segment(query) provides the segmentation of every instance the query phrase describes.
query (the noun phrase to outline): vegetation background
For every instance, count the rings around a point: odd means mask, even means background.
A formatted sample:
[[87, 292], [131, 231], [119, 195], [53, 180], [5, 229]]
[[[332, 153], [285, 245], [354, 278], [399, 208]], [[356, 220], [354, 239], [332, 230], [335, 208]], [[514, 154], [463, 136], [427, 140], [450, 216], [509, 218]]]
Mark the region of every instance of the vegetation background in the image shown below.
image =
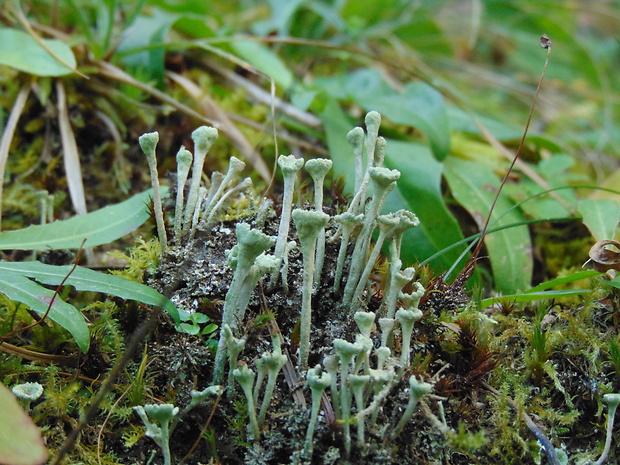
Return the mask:
[[[620, 96], [620, 9], [617, 1], [517, 1], [289, 0], [212, 2], [148, 0], [119, 2], [112, 0], [4, 1], [0, 9], [0, 127], [4, 127], [0, 148], [2, 231], [17, 230], [45, 220], [65, 219], [119, 203], [149, 188], [148, 168], [136, 141], [140, 135], [156, 129], [160, 134], [158, 157], [160, 177], [175, 169], [175, 155], [180, 145], [192, 146], [190, 134], [197, 125], [218, 123], [221, 136], [205, 163], [207, 173], [224, 170], [231, 154], [247, 162], [259, 193], [268, 186], [277, 154], [292, 153], [306, 158], [330, 156], [334, 163], [334, 195], [347, 195], [353, 163], [345, 133], [362, 122], [367, 111], [378, 110], [383, 116], [382, 134], [388, 139], [387, 165], [403, 174], [385, 209], [408, 208], [422, 221], [405, 241], [404, 262], [424, 265], [424, 280], [449, 270], [466, 248], [465, 237], [478, 233], [521, 137], [546, 56], [538, 41], [543, 32], [553, 40], [550, 62], [522, 156], [498, 201], [482, 265], [472, 285], [488, 297], [495, 294], [520, 295], [542, 282], [572, 275], [558, 297], [591, 301], [605, 297], [605, 329], [589, 355], [588, 373], [608, 392], [620, 388], [615, 372], [620, 366], [620, 349], [613, 357], [618, 338], [618, 302], [613, 285], [602, 295], [598, 284], [577, 282], [578, 272], [595, 240], [614, 239], [620, 214], [620, 127], [618, 123]], [[30, 321], [27, 311], [6, 298], [2, 304], [2, 341], [53, 355], [71, 355], [78, 330], [69, 323], [53, 338], [43, 332], [20, 339], [14, 330]], [[90, 337], [98, 341], [97, 349], [114, 361], [123, 350], [110, 331], [112, 317], [97, 294], [84, 296], [66, 289], [60, 296], [88, 316]], [[135, 236], [111, 243], [143, 223], [149, 214], [137, 203], [140, 214], [132, 224], [122, 224], [89, 251], [86, 262], [90, 267], [111, 268], [127, 264], [108, 255], [133, 244]], [[0, 374], [5, 385], [34, 378], [58, 383], [58, 374], [40, 360], [24, 365], [21, 356], [2, 354]], [[0, 239], [4, 262], [21, 262], [33, 256], [4, 232]], [[89, 389], [73, 383], [58, 386], [58, 402], [72, 403], [76, 413], [85, 405], [68, 397]], [[549, 294], [545, 311], [521, 309], [523, 321], [539, 321], [556, 303]], [[43, 252], [48, 264], [61, 265], [72, 261], [59, 253]], [[63, 410], [63, 404], [49, 405], [38, 417]], [[556, 304], [580, 309], [584, 301], [567, 300]], [[558, 378], [532, 367], [533, 377]], [[559, 345], [537, 360], [543, 365]], [[138, 231], [148, 240], [150, 225]], [[67, 425], [74, 425], [77, 414], [66, 418]], [[579, 343], [572, 349], [583, 354]]]

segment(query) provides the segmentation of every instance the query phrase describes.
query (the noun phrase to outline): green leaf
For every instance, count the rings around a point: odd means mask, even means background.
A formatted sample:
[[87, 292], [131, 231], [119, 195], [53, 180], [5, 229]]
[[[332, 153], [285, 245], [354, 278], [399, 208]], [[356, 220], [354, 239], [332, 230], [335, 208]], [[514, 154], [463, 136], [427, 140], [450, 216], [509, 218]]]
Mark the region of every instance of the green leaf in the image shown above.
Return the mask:
[[595, 276], [599, 276], [604, 274], [593, 270], [588, 270], [586, 271], [581, 271], [571, 274], [571, 275], [558, 278], [548, 281], [542, 283], [526, 291], [525, 293], [533, 293], [546, 290], [555, 287], [571, 283], [582, 279], [586, 279]]
[[436, 158], [441, 161], [447, 156], [450, 142], [450, 128], [447, 109], [443, 98], [439, 92], [427, 84], [419, 82], [407, 84], [402, 92], [396, 92], [386, 83], [383, 77], [376, 69], [361, 69], [344, 76], [315, 79], [315, 85], [333, 97], [342, 100], [352, 100], [363, 106], [367, 111], [374, 110], [379, 112], [384, 117], [395, 123], [414, 127], [420, 130], [428, 137], [431, 148]]
[[393, 95], [394, 91], [384, 80], [378, 70], [370, 68], [362, 68], [351, 73], [332, 76], [317, 77], [313, 82], [315, 87], [326, 93], [333, 98], [339, 100], [346, 100], [353, 101], [363, 94], [377, 97]]
[[198, 325], [189, 323], [181, 323], [181, 324], [177, 326], [177, 330], [184, 333], [192, 335], [196, 335], [200, 332], [200, 328]]
[[[489, 255], [495, 280], [495, 289], [504, 293], [511, 294], [530, 287], [533, 267], [529, 232], [527, 226], [522, 226], [501, 230], [488, 235], [485, 242]], [[499, 185], [499, 180], [490, 167], [483, 164], [454, 157], [449, 157], [445, 162], [444, 174], [454, 197], [470, 214], [481, 229], [487, 216]], [[493, 227], [499, 227], [506, 224], [523, 222], [524, 218], [521, 212], [515, 209], [508, 211], [514, 204], [504, 196], [500, 195], [491, 219]]]
[[596, 241], [607, 240], [611, 240], [615, 237], [616, 230], [620, 221], [620, 206], [616, 201], [607, 199], [585, 199], [580, 201], [578, 209], [582, 216], [583, 222], [592, 234]]
[[[148, 190], [114, 206], [106, 207], [85, 215], [79, 215], [69, 219], [48, 224], [31, 226], [24, 229], [4, 232], [0, 233], [0, 250], [37, 250], [42, 251], [52, 249], [78, 249], [81, 245], [83, 240], [87, 239], [83, 247], [88, 248], [111, 242], [135, 230], [147, 220], [149, 216], [147, 205], [153, 190]], [[162, 188], [162, 195], [167, 195], [167, 188]]]
[[[88, 291], [99, 292], [160, 307], [164, 310], [174, 319], [175, 323], [179, 323], [179, 315], [175, 306], [171, 301], [154, 289], [142, 284], [124, 279], [118, 276], [108, 275], [78, 266], [66, 280], [65, 284], [74, 286], [79, 291]], [[47, 265], [39, 262], [0, 262], [0, 272], [24, 276], [34, 279], [41, 283], [49, 285], [59, 285], [72, 269], [72, 265], [62, 266]]]
[[[143, 73], [147, 73], [149, 77], [154, 78], [160, 81], [164, 78], [165, 57], [166, 51], [164, 47], [168, 33], [171, 27], [178, 18], [177, 14], [163, 11], [159, 9], [153, 9], [151, 16], [140, 15], [123, 33], [123, 39], [116, 50], [123, 55], [122, 60], [125, 64], [138, 69]], [[149, 50], [142, 50], [147, 46]]]
[[568, 297], [586, 294], [591, 292], [591, 289], [578, 289], [576, 290], [558, 290], [552, 291], [534, 292], [522, 294], [507, 295], [484, 299], [480, 303], [480, 308], [486, 308], [497, 303], [505, 301], [518, 302], [516, 303], [533, 301], [556, 299], [562, 297]]
[[339, 176], [344, 176], [344, 193], [351, 194], [355, 183], [355, 161], [351, 145], [347, 142], [346, 137], [347, 133], [352, 129], [353, 124], [340, 107], [336, 100], [329, 98], [320, 117], [324, 125], [327, 143], [333, 164], [334, 179]]
[[41, 436], [41, 431], [19, 405], [16, 396], [4, 385], [0, 384], [0, 418], [3, 418], [0, 422], [0, 459], [4, 465], [41, 465], [46, 462], [48, 455]]
[[[45, 314], [54, 295], [54, 291], [46, 289], [18, 273], [0, 273], [0, 293], [2, 293], [12, 300], [24, 303], [41, 315]], [[73, 306], [63, 301], [57, 296], [54, 300], [49, 312], [48, 317], [71, 333], [72, 336], [82, 351], [86, 353], [88, 350], [90, 342], [88, 327], [82, 314]]]
[[[0, 28], [0, 63], [37, 76], [61, 76], [73, 73], [73, 71], [55, 58], [27, 33], [19, 30], [8, 28]], [[54, 39], [42, 39], [46, 46], [68, 65], [74, 68], [76, 67], [76, 60], [70, 48], [60, 40]]]
[[[441, 181], [443, 165], [434, 158], [429, 149], [417, 144], [393, 140], [388, 140], [385, 164], [388, 168], [397, 169], [402, 173], [397, 183], [397, 187], [387, 199], [384, 211], [394, 211], [403, 208], [415, 213], [420, 220], [420, 225], [407, 231], [403, 241], [401, 259], [406, 263], [421, 262], [435, 253], [463, 239], [459, 224], [446, 207], [441, 191]], [[445, 272], [457, 259], [466, 246], [462, 245], [432, 260], [429, 264], [436, 273]]]
[[402, 93], [394, 93], [390, 95], [375, 95], [367, 93], [361, 93], [354, 98], [369, 111], [374, 110], [379, 112], [384, 117], [395, 123], [414, 127], [420, 130], [428, 137], [431, 149], [438, 160], [443, 161], [448, 154], [450, 141], [450, 131], [447, 111], [443, 97], [439, 92], [427, 84], [420, 82], [414, 82], [406, 85]]
[[292, 73], [286, 65], [271, 49], [256, 41], [244, 40], [237, 40], [230, 43], [231, 48], [244, 60], [266, 75], [272, 78], [278, 86], [284, 89], [289, 89], [294, 84], [294, 78]]

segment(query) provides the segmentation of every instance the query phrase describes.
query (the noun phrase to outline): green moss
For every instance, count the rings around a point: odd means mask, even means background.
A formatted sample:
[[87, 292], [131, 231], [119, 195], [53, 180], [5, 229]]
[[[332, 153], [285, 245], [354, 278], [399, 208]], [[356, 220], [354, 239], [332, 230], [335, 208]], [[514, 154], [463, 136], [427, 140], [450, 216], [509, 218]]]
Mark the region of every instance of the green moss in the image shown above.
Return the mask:
[[159, 258], [161, 255], [161, 246], [158, 240], [154, 238], [147, 242], [139, 238], [136, 245], [129, 250], [127, 254], [116, 251], [110, 253], [113, 257], [124, 260], [128, 263], [127, 267], [121, 270], [112, 270], [111, 274], [122, 277], [126, 279], [142, 283], [146, 272], [153, 274], [157, 269], [159, 262]]

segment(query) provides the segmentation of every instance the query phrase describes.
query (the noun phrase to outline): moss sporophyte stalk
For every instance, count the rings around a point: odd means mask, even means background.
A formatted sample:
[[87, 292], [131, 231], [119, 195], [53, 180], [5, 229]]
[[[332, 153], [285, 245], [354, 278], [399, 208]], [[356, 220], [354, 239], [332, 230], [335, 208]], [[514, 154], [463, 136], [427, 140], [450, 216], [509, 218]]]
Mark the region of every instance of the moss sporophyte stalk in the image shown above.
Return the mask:
[[[202, 378], [216, 390], [225, 390], [213, 412], [222, 438], [242, 437], [248, 462], [259, 451], [286, 457], [282, 463], [333, 463], [334, 454], [351, 463], [390, 463], [409, 442], [400, 438], [416, 434], [416, 412], [422, 406], [428, 419], [448, 439], [458, 434], [446, 425], [442, 402], [435, 402], [439, 419], [424, 401], [435, 389], [437, 378], [429, 375], [429, 355], [420, 353], [424, 340], [443, 329], [455, 327], [454, 323], [439, 323], [435, 313], [428, 333], [420, 332], [429, 311], [419, 306], [426, 289], [415, 279], [416, 268], [405, 266], [400, 256], [404, 232], [419, 225], [419, 220], [411, 211], [383, 212], [385, 200], [399, 180], [400, 172], [383, 166], [387, 142], [378, 135], [381, 118], [375, 111], [366, 116], [367, 132], [357, 127], [346, 135], [355, 157], [355, 188], [348, 204], [324, 201], [323, 184], [333, 164], [324, 158], [305, 161], [292, 155], [277, 158], [284, 183], [281, 204], [254, 194], [249, 179], [238, 181], [245, 164], [233, 156], [226, 175], [215, 172], [205, 187], [202, 183], [205, 155], [217, 137], [217, 130], [202, 127], [193, 132], [195, 153], [182, 148], [177, 155], [178, 169], [171, 202], [155, 204], [160, 241], [167, 241], [165, 222], [168, 218], [174, 232], [171, 242], [163, 244], [159, 277], [153, 284], [172, 291], [171, 298], [187, 316], [199, 311], [201, 301], [220, 302], [220, 318], [212, 312], [208, 315], [220, 328], [215, 355], [204, 360]], [[155, 440], [165, 449], [166, 421], [160, 420], [159, 426], [148, 423], [157, 411], [137, 409]], [[157, 136], [155, 132], [139, 139], [151, 165]], [[314, 188], [311, 193], [295, 188], [306, 171]], [[234, 417], [245, 425], [240, 432]]]

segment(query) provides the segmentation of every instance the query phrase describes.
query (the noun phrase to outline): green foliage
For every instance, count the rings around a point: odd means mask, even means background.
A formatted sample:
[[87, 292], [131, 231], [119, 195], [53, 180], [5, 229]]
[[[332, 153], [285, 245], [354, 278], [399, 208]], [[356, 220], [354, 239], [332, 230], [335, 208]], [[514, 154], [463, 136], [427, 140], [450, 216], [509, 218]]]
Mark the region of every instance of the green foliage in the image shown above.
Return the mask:
[[43, 251], [51, 249], [76, 249], [81, 247], [88, 248], [114, 241], [133, 231], [143, 224], [148, 218], [149, 214], [145, 204], [151, 198], [151, 191], [149, 190], [113, 206], [109, 206], [88, 214], [75, 216], [70, 219], [42, 225], [36, 225], [20, 230], [0, 232], [0, 248], [4, 249], [31, 250]]
[[583, 199], [579, 205], [579, 209], [583, 217], [583, 221], [597, 241], [613, 239], [616, 234], [620, 220], [620, 205], [616, 201], [605, 199], [589, 200], [591, 199]]
[[539, 386], [542, 378], [545, 372], [544, 366], [548, 360], [552, 352], [551, 344], [549, 343], [547, 330], [543, 328], [542, 324], [544, 317], [548, 314], [549, 309], [543, 305], [540, 305], [535, 316], [533, 328], [529, 337], [529, 341], [531, 346], [531, 354], [529, 360], [528, 368], [531, 372], [534, 384]]
[[4, 293], [10, 298], [24, 303], [40, 314], [45, 314], [50, 306], [48, 315], [50, 319], [69, 331], [83, 352], [87, 352], [90, 342], [90, 338], [84, 318], [76, 308], [64, 301], [52, 291], [46, 289], [26, 278], [33, 278], [44, 284], [48, 284], [57, 286], [62, 283], [74, 286], [77, 290], [103, 292], [127, 299], [132, 299], [148, 304], [162, 307], [170, 314], [172, 318], [178, 321], [178, 314], [175, 306], [166, 298], [153, 289], [139, 283], [132, 282], [116, 276], [107, 275], [84, 268], [79, 267], [46, 265], [38, 262], [0, 262], [0, 268], [6, 272], [0, 279], [4, 284]]
[[609, 355], [610, 359], [613, 364], [615, 370], [614, 372], [617, 379], [620, 379], [620, 341], [616, 338], [611, 338], [608, 343], [609, 347]]
[[462, 451], [473, 458], [478, 450], [486, 446], [489, 442], [489, 441], [484, 430], [473, 432], [468, 431], [466, 426], [463, 422], [459, 422], [457, 430], [455, 435], [449, 438], [449, 444], [457, 450]]
[[[54, 39], [43, 39], [46, 49], [27, 33], [16, 29], [0, 28], [0, 63], [37, 76], [60, 76], [72, 73], [76, 65], [76, 59], [70, 48], [60, 40]], [[55, 56], [50, 54], [50, 50]]]
[[144, 274], [147, 272], [152, 275], [157, 269], [161, 253], [161, 246], [158, 240], [154, 238], [147, 242], [139, 238], [136, 245], [129, 250], [128, 255], [119, 251], [110, 252], [112, 256], [127, 262], [127, 266], [121, 270], [113, 270], [111, 274], [122, 277], [126, 279], [140, 283], [144, 283]]
[[178, 331], [193, 335], [197, 335], [206, 336], [212, 339], [213, 333], [217, 330], [218, 326], [213, 323], [209, 323], [211, 320], [207, 315], [200, 313], [187, 314], [187, 312], [181, 311], [180, 316], [183, 322], [176, 326]]

